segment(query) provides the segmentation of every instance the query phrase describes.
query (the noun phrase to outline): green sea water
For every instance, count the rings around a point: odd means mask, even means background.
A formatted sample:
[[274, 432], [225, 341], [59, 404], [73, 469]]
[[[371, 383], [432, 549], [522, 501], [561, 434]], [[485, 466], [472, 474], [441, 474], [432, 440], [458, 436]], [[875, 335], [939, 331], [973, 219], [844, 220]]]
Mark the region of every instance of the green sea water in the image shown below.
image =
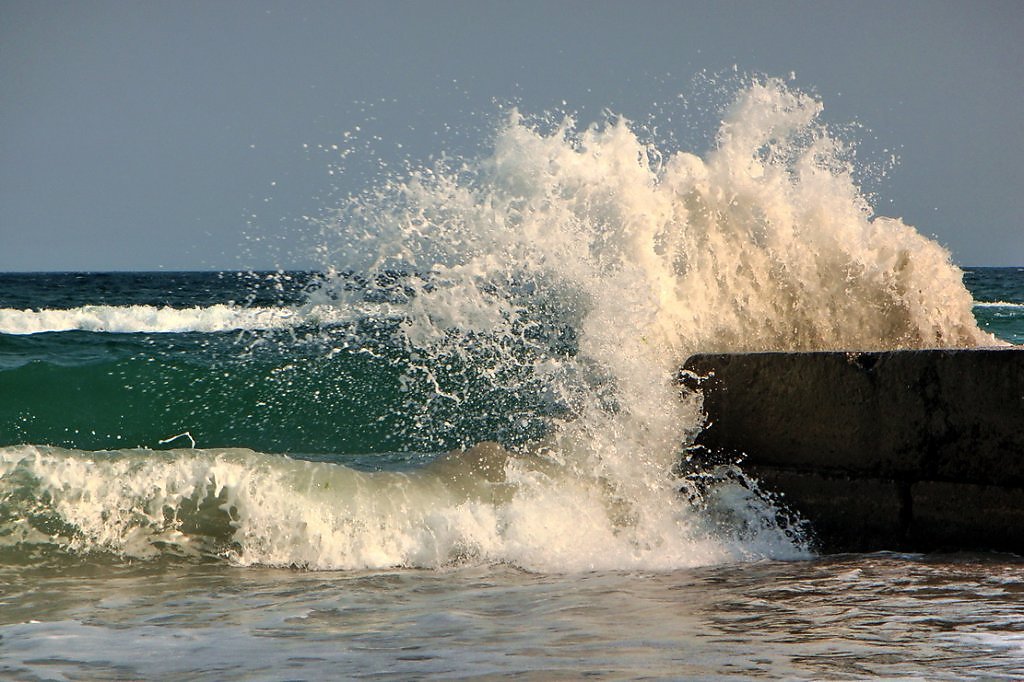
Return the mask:
[[443, 158], [389, 175], [322, 218], [321, 273], [76, 273], [0, 275], [0, 677], [15, 679], [524, 679], [977, 677], [1016, 679], [1024, 670], [1020, 632], [1024, 571], [1019, 557], [999, 555], [815, 555], [800, 521], [741, 471], [693, 500], [677, 464], [704, 421], [699, 394], [677, 384], [678, 367], [695, 351], [967, 347], [1024, 341], [1022, 268], [954, 268], [946, 251], [900, 221], [875, 215], [855, 181], [849, 145], [820, 122], [821, 102], [774, 79], [761, 79], [739, 91], [703, 157], [657, 143], [655, 132], [615, 118], [586, 127], [510, 113], [483, 159]]
[[[258, 451], [310, 454], [352, 454], [444, 451], [489, 439], [511, 445], [543, 434], [546, 420], [561, 409], [522, 375], [497, 386], [480, 375], [491, 369], [484, 360], [477, 368], [453, 357], [412, 358], [396, 339], [395, 322], [353, 319], [337, 325], [321, 325], [313, 321], [284, 329], [237, 329], [210, 331], [161, 331], [151, 309], [169, 307], [187, 310], [226, 305], [224, 327], [245, 306], [297, 307], [317, 274], [114, 273], [66, 275], [0, 275], [0, 308], [6, 308], [7, 329], [0, 328], [0, 445], [43, 444], [87, 450], [178, 447], [189, 441], [160, 442], [186, 432], [202, 447], [247, 447]], [[968, 268], [965, 279], [977, 302], [974, 310], [980, 325], [1009, 343], [1024, 343], [1024, 272], [1017, 268]], [[23, 319], [35, 310], [62, 310], [69, 330], [14, 333], [16, 316]], [[102, 331], [103, 315], [148, 331]], [[574, 352], [565, 330], [559, 330], [559, 352]], [[457, 403], [436, 396], [455, 392], [465, 397]], [[88, 317], [88, 306], [106, 306]], [[431, 377], [446, 383], [436, 387]]]

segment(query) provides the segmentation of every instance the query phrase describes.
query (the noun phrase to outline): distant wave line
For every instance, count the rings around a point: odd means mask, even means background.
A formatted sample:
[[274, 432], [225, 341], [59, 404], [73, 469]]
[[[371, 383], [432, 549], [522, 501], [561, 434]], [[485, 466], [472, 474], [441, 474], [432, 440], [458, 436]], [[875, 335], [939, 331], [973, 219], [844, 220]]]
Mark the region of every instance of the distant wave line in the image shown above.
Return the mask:
[[1024, 309], [1024, 303], [997, 301], [991, 302], [985, 301], [983, 302], [975, 301], [973, 305], [977, 308], [1003, 308]]
[[0, 334], [25, 335], [50, 332], [81, 331], [115, 333], [156, 333], [217, 332], [278, 329], [305, 324], [338, 325], [351, 320], [359, 312], [346, 307], [323, 305], [292, 307], [246, 307], [217, 303], [213, 306], [180, 308], [168, 306], [135, 305], [127, 306], [88, 305], [70, 309], [26, 309], [0, 308]]

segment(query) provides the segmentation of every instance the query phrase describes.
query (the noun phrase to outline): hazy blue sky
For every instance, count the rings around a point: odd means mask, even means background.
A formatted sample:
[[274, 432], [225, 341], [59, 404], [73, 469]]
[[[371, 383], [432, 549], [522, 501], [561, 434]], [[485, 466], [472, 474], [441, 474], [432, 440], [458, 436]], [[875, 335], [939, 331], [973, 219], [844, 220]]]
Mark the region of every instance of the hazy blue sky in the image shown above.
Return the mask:
[[[471, 148], [485, 140], [499, 101], [514, 101], [533, 114], [566, 104], [589, 123], [606, 107], [637, 121], [664, 115], [675, 94], [689, 92], [694, 74], [731, 69], [783, 76], [796, 72], [796, 86], [819, 93], [831, 122], [856, 121], [870, 129], [862, 149], [869, 159], [882, 160], [884, 147], [897, 149], [902, 162], [876, 190], [878, 213], [901, 217], [949, 247], [960, 264], [1024, 264], [1024, 2], [975, 0], [958, 2], [567, 2], [238, 2], [229, 0], [134, 2], [0, 0], [0, 270], [288, 267], [309, 265], [303, 215], [313, 215], [370, 181], [372, 164]], [[317, 149], [341, 142], [353, 128], [373, 148], [348, 158], [349, 174], [328, 175], [337, 154]]]

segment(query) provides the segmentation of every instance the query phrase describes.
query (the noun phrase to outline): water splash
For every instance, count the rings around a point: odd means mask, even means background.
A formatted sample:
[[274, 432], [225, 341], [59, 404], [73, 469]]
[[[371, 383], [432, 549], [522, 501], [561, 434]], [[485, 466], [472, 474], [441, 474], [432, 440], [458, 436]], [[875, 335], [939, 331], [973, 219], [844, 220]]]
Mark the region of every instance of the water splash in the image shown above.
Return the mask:
[[[724, 115], [712, 149], [703, 158], [687, 152], [664, 153], [620, 117], [582, 128], [569, 116], [554, 124], [530, 122], [515, 109], [496, 133], [492, 154], [481, 159], [449, 161], [417, 169], [357, 199], [338, 215], [337, 230], [346, 237], [344, 262], [372, 273], [417, 273], [407, 280], [400, 339], [410, 350], [480, 363], [480, 345], [490, 350], [488, 371], [499, 384], [502, 370], [515, 366], [509, 382], [533, 378], [563, 411], [552, 423], [544, 453], [623, 507], [627, 524], [606, 523], [623, 543], [641, 554], [681, 556], [677, 483], [669, 475], [681, 445], [701, 424], [698, 399], [680, 394], [672, 379], [681, 362], [696, 351], [876, 349], [996, 345], [996, 339], [978, 329], [961, 275], [945, 249], [896, 219], [876, 216], [854, 179], [853, 152], [821, 122], [822, 102], [775, 79], [763, 79], [742, 90]], [[572, 518], [578, 513], [568, 501], [543, 513], [544, 518]], [[551, 328], [572, 330], [571, 349], [551, 342]], [[463, 398], [457, 386], [437, 395], [456, 402]], [[537, 494], [544, 487], [523, 481], [521, 495]]]
[[[850, 150], [820, 122], [821, 102], [772, 78], [750, 83], [724, 114], [712, 148], [706, 155], [663, 151], [621, 117], [582, 127], [575, 120], [531, 121], [513, 109], [496, 132], [491, 153], [412, 169], [353, 199], [324, 226], [336, 239], [323, 247], [329, 278], [309, 303], [352, 311], [372, 301], [386, 302], [388, 335], [365, 339], [365, 351], [401, 357], [407, 410], [420, 414], [416, 428], [450, 428], [445, 416], [470, 407], [522, 415], [522, 437], [453, 453], [418, 474], [360, 474], [340, 466], [256, 463], [250, 453], [239, 468], [225, 454], [179, 453], [182, 462], [201, 463], [190, 480], [207, 481], [227, 521], [229, 544], [217, 550], [240, 563], [295, 564], [319, 568], [397, 565], [434, 566], [469, 560], [505, 562], [532, 569], [667, 568], [752, 557], [798, 556], [806, 551], [764, 498], [737, 490], [717, 495], [715, 506], [729, 507], [728, 524], [687, 502], [674, 464], [702, 422], [700, 398], [673, 381], [683, 360], [697, 351], [873, 349], [994, 345], [975, 323], [970, 297], [948, 252], [898, 220], [876, 216], [856, 184]], [[57, 464], [36, 455], [18, 460], [33, 463], [38, 481]], [[125, 498], [146, 509], [161, 497], [132, 492]], [[331, 480], [334, 492], [327, 494], [312, 481]], [[353, 271], [365, 286], [350, 286]]]
[[56, 554], [111, 555], [148, 559], [164, 557], [231, 561], [238, 565], [292, 566], [315, 569], [353, 569], [404, 566], [433, 568], [466, 563], [508, 563], [532, 570], [561, 571], [634, 568], [663, 569], [771, 556], [802, 556], [790, 543], [781, 543], [765, 522], [771, 511], [761, 500], [750, 498], [729, 505], [729, 514], [742, 516], [726, 527], [692, 513], [660, 531], [682, 535], [668, 548], [651, 529], [646, 530], [651, 546], [637, 546], [637, 538], [622, 537], [621, 528], [629, 526], [628, 509], [582, 478], [562, 476], [551, 462], [519, 457], [495, 444], [483, 444], [471, 450], [454, 452], [416, 470], [371, 473], [336, 464], [304, 461], [238, 449], [205, 450], [88, 452], [36, 446], [0, 447], [0, 560], [35, 563]]

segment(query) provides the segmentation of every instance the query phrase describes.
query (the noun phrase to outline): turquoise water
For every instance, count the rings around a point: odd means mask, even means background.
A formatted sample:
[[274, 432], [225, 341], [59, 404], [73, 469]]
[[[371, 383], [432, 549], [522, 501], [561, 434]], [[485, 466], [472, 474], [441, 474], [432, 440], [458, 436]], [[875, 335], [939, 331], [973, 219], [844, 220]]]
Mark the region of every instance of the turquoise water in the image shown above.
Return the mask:
[[[1017, 627], [1024, 604], [1024, 562], [1002, 555], [928, 556], [883, 554], [806, 558], [797, 551], [747, 549], [728, 561], [664, 570], [537, 570], [488, 560], [484, 552], [438, 543], [430, 548], [439, 558], [411, 560], [425, 567], [391, 570], [382, 538], [383, 566], [372, 569], [374, 550], [356, 549], [358, 533], [329, 539], [307, 527], [323, 517], [296, 515], [286, 499], [299, 493], [299, 505], [362, 516], [392, 494], [435, 535], [444, 529], [408, 507], [417, 494], [472, 500], [451, 485], [471, 469], [445, 468], [438, 452], [487, 439], [513, 445], [542, 435], [559, 408], [532, 390], [481, 392], [463, 415], [424, 408], [430, 397], [402, 387], [410, 362], [400, 350], [388, 349], [387, 330], [360, 331], [365, 346], [331, 353], [360, 321], [308, 323], [298, 329], [198, 331], [43, 331], [0, 335], [0, 430], [5, 464], [0, 497], [0, 673], [11, 679], [438, 679], [520, 676], [531, 678], [703, 678], [1017, 677], [1024, 673], [1024, 642]], [[1, 305], [73, 311], [102, 302], [110, 319], [128, 305], [206, 307], [245, 299], [248, 305], [295, 306], [311, 276], [294, 275], [295, 288], [258, 301], [245, 291], [264, 276], [110, 274], [69, 276], [5, 275]], [[1024, 269], [970, 269], [965, 278], [978, 305], [974, 310], [981, 325], [1009, 342], [1020, 342]], [[269, 507], [249, 536], [256, 549], [243, 547], [236, 531], [258, 514], [246, 505]], [[243, 477], [275, 494], [209, 489]], [[355, 554], [352, 569], [307, 571], [265, 565], [343, 566]], [[187, 450], [186, 436], [162, 445], [159, 440], [185, 432], [204, 450]], [[384, 471], [407, 480], [350, 479]], [[18, 443], [48, 444], [71, 450], [10, 447]], [[251, 451], [289, 452], [306, 463]], [[142, 327], [149, 312], [138, 311], [128, 321]], [[194, 297], [173, 284], [183, 281], [196, 291]], [[574, 352], [563, 331], [561, 352]]]
[[[89, 450], [169, 447], [159, 441], [187, 431], [204, 447], [245, 447], [264, 452], [355, 455], [396, 452], [440, 452], [489, 440], [513, 445], [543, 434], [546, 421], [561, 409], [522, 373], [501, 387], [486, 383], [463, 358], [455, 369], [449, 356], [413, 361], [393, 343], [396, 321], [348, 319], [324, 323], [313, 316], [285, 329], [261, 329], [259, 316], [248, 320], [241, 312], [253, 308], [301, 313], [301, 305], [320, 277], [315, 273], [257, 274], [191, 273], [2, 274], [0, 277], [0, 334], [0, 445], [31, 443]], [[1024, 271], [1019, 268], [968, 268], [964, 279], [976, 302], [974, 312], [980, 326], [1008, 343], [1024, 344]], [[568, 326], [542, 330], [557, 353], [573, 354], [573, 332]], [[457, 407], [432, 399], [427, 374], [443, 377], [442, 391], [454, 391], [467, 396]], [[37, 310], [62, 312], [28, 333], [14, 333]], [[154, 311], [164, 307], [196, 311], [185, 319], [159, 319]], [[216, 331], [193, 331], [205, 323]]]
[[706, 678], [1020, 677], [1024, 671], [1021, 623], [1024, 564], [1014, 555], [814, 555], [803, 531], [755, 481], [737, 474], [690, 502], [678, 463], [704, 422], [700, 394], [677, 383], [678, 368], [693, 352], [958, 347], [1022, 343], [1023, 269], [955, 268], [947, 251], [901, 221], [875, 215], [856, 182], [848, 144], [819, 121], [823, 103], [772, 78], [741, 89], [703, 157], [657, 144], [655, 134], [613, 117], [590, 126], [509, 112], [483, 157], [413, 164], [321, 215], [320, 273], [88, 273], [0, 275], [0, 677], [15, 679], [199, 679]]
[[1024, 345], [1024, 294], [1021, 284], [1024, 273], [1024, 268], [966, 268], [965, 273], [965, 284], [971, 292], [976, 302], [974, 312], [980, 326], [1006, 341], [1016, 345]]

